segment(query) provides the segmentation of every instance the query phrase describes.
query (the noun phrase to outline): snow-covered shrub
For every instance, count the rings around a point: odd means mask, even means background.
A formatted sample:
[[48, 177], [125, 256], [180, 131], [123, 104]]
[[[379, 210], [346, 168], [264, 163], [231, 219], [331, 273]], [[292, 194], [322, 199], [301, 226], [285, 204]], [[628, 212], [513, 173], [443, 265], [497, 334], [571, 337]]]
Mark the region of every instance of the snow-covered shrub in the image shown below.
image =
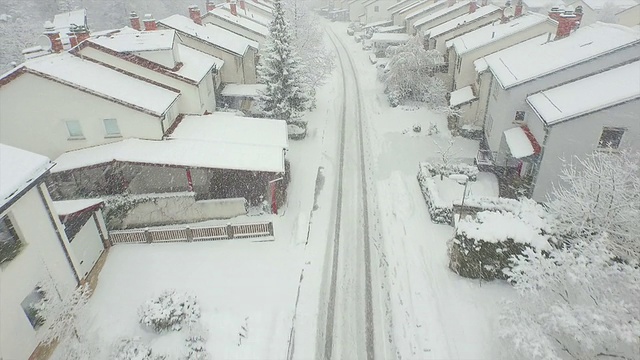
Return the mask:
[[132, 338], [124, 338], [117, 341], [114, 345], [112, 353], [111, 359], [116, 360], [152, 360], [152, 351], [150, 347], [143, 343], [139, 337]]
[[424, 162], [420, 164], [420, 172], [426, 171], [431, 176], [441, 175], [447, 178], [449, 175], [458, 174], [466, 175], [470, 181], [476, 181], [479, 171], [476, 165], [470, 165], [462, 163], [442, 164], [435, 164]]
[[197, 334], [191, 334], [186, 340], [187, 354], [185, 360], [206, 360], [210, 359], [210, 355], [205, 347], [206, 343], [206, 339], [204, 336]]
[[185, 293], [179, 293], [173, 290], [163, 292], [159, 297], [147, 301], [139, 310], [139, 323], [158, 333], [169, 331], [177, 331], [181, 330], [183, 326], [197, 321], [200, 317], [200, 306], [195, 297]]
[[609, 359], [640, 359], [640, 268], [613, 259], [617, 255], [609, 249], [608, 240], [602, 236], [590, 241], [583, 241], [546, 252], [527, 249], [524, 254], [514, 257], [508, 278], [520, 296], [515, 301], [505, 304], [499, 327], [500, 335], [508, 340], [513, 347], [508, 353], [527, 354], [528, 359], [582, 359], [586, 360]]
[[524, 199], [522, 206], [514, 206], [509, 210], [480, 211], [474, 217], [468, 216], [458, 222], [455, 236], [449, 249], [450, 263], [450, 268], [459, 275], [470, 278], [479, 278], [487, 280], [500, 279], [507, 279], [503, 270], [509, 268], [511, 256], [520, 254], [529, 247], [546, 251], [550, 250], [554, 241], [553, 237], [547, 232], [551, 228], [548, 223], [548, 218], [544, 213], [542, 207], [531, 200]]

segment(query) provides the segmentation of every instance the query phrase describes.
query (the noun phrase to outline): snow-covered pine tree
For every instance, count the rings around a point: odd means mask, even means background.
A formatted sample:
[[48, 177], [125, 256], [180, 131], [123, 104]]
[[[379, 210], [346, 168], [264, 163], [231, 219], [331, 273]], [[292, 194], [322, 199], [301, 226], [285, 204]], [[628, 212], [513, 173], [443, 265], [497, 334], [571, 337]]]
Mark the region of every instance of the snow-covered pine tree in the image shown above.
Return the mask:
[[262, 82], [266, 84], [266, 89], [260, 100], [261, 108], [267, 117], [285, 120], [289, 122], [296, 119], [308, 108], [309, 97], [301, 77], [300, 60], [292, 44], [292, 37], [290, 27], [284, 15], [281, 0], [275, 0], [273, 12], [274, 18], [269, 27], [269, 36], [265, 45], [265, 51], [258, 67], [258, 73]]

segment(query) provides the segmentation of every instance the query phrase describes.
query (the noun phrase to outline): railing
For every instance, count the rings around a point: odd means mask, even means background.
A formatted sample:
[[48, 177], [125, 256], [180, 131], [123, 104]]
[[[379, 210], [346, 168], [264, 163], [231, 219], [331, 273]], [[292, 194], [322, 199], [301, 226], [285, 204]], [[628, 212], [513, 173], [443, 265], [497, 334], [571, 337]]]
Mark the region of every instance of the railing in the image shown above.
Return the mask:
[[258, 222], [260, 223], [240, 224], [233, 224], [210, 226], [197, 226], [193, 227], [187, 226], [168, 228], [146, 228], [123, 230], [110, 231], [109, 234], [111, 244], [151, 243], [184, 242], [211, 241], [215, 240], [251, 238], [273, 238], [274, 234], [272, 222]]

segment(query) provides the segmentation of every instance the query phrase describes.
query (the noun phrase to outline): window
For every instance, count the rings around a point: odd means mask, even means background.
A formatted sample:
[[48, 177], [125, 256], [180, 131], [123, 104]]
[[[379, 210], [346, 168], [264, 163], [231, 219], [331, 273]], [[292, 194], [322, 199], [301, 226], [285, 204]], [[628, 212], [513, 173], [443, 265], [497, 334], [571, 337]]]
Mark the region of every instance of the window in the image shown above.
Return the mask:
[[72, 138], [79, 139], [84, 138], [81, 126], [79, 121], [75, 120], [69, 120], [65, 121], [68, 133], [70, 138]]
[[23, 244], [18, 235], [11, 221], [8, 216], [5, 216], [0, 219], [0, 264], [7, 262], [11, 260], [17, 256], [22, 248]]
[[379, 6], [375, 6], [374, 8], [374, 12], [379, 12]]
[[599, 142], [598, 147], [602, 149], [618, 149], [623, 135], [626, 130], [622, 128], [604, 127]]
[[525, 112], [523, 111], [516, 111], [514, 121], [517, 122], [523, 122], [525, 118]]
[[24, 300], [21, 302], [21, 306], [24, 312], [32, 326], [36, 330], [45, 323], [45, 319], [41, 313], [43, 304], [45, 300], [45, 293], [43, 289], [38, 285], [30, 294], [26, 296]]
[[108, 137], [121, 136], [120, 130], [118, 126], [117, 119], [104, 119], [103, 122], [105, 130], [106, 136]]

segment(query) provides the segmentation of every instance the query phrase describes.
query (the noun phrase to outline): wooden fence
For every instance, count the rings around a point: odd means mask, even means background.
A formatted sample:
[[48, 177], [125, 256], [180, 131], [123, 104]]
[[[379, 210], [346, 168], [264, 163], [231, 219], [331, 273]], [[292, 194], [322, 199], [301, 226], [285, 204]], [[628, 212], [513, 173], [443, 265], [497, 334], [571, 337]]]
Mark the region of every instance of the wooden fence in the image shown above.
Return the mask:
[[169, 228], [144, 228], [123, 230], [109, 231], [111, 245], [126, 243], [154, 243], [177, 242], [190, 242], [232, 239], [261, 238], [273, 238], [274, 234], [272, 222], [258, 222], [260, 223], [219, 225], [213, 226], [196, 226], [192, 227], [188, 226]]

